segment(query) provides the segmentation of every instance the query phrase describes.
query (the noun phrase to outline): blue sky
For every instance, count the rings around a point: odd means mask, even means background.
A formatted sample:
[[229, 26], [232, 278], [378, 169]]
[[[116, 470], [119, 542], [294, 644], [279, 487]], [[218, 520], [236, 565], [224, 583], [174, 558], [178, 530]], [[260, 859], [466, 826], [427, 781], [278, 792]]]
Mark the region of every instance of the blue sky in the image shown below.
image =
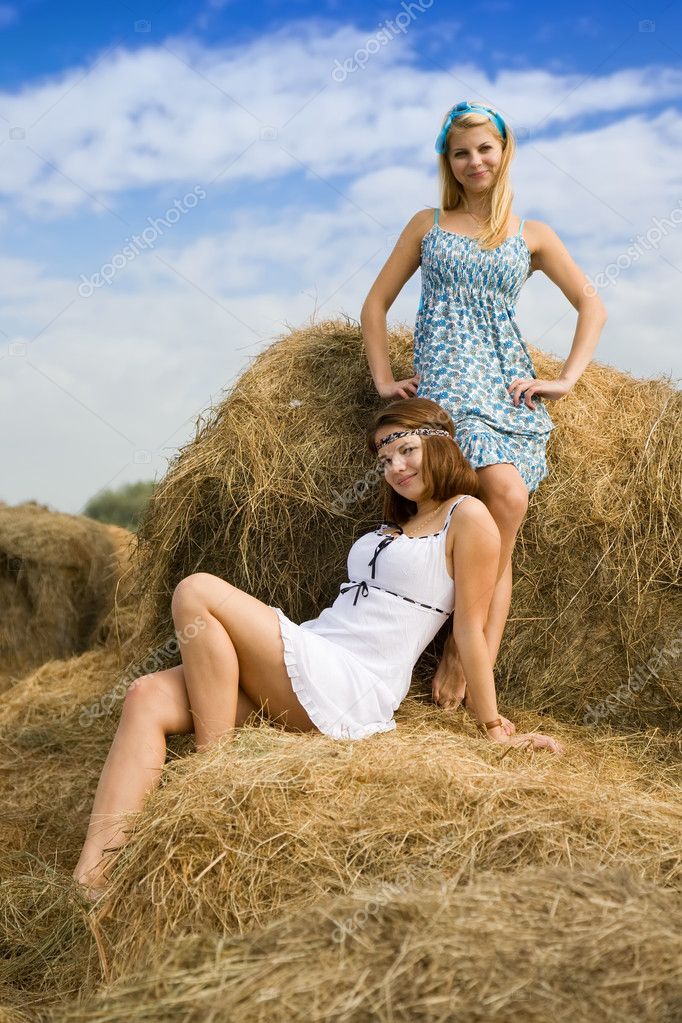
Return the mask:
[[[399, 3], [369, 4], [364, 0], [346, 0], [335, 2], [242, 2], [186, 3], [164, 2], [145, 4], [115, 0], [51, 3], [46, 0], [29, 0], [20, 4], [0, 4], [0, 24], [3, 28], [3, 58], [0, 67], [0, 85], [11, 89], [39, 76], [59, 73], [65, 67], [94, 59], [115, 42], [132, 50], [169, 36], [190, 35], [208, 45], [247, 45], [267, 33], [293, 29], [298, 21], [324, 30], [339, 24], [352, 24], [370, 34], [401, 10]], [[682, 47], [682, 14], [678, 3], [629, 2], [622, 0], [598, 3], [514, 3], [501, 0], [463, 5], [434, 1], [428, 11], [428, 20], [417, 28], [424, 43], [420, 56], [424, 64], [453, 59], [453, 24], [458, 25], [457, 46], [474, 49], [488, 74], [503, 66], [552, 68], [593, 73], [597, 67], [644, 67], [652, 63], [673, 62]], [[640, 32], [640, 22], [654, 22], [654, 31]]]
[[[273, 338], [292, 326], [345, 313], [354, 317], [402, 227], [417, 209], [438, 203], [434, 139], [445, 110], [461, 99], [477, 99], [501, 110], [520, 139], [513, 174], [515, 213], [551, 224], [588, 277], [608, 273], [601, 293], [610, 315], [596, 358], [642, 377], [681, 373], [682, 363], [677, 329], [682, 250], [682, 17], [678, 4], [603, 3], [598, 5], [494, 3], [459, 5], [420, 0], [382, 4], [310, 3], [52, 3], [30, 0], [0, 6], [0, 428], [15, 441], [5, 452], [0, 499], [12, 503], [32, 499], [75, 513], [101, 488], [163, 475], [169, 457], [192, 436], [194, 420]], [[525, 287], [516, 313], [526, 340], [559, 356], [568, 354], [576, 313], [550, 281], [536, 273]], [[420, 274], [407, 284], [388, 315], [392, 322], [414, 323]], [[105, 283], [91, 284], [112, 261], [120, 263]], [[156, 221], [149, 244], [129, 245]]]

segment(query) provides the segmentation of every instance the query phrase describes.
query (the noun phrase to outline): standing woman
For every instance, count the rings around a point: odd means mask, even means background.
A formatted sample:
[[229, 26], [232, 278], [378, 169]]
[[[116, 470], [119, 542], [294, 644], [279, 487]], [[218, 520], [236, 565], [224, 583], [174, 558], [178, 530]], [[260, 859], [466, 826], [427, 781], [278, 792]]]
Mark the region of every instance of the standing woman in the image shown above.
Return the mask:
[[[542, 399], [557, 400], [569, 393], [591, 360], [607, 317], [604, 305], [553, 229], [541, 221], [523, 220], [513, 213], [510, 169], [516, 146], [513, 134], [498, 112], [487, 107], [462, 101], [448, 112], [436, 141], [441, 182], [441, 208], [418, 211], [407, 224], [367, 296], [360, 315], [369, 366], [379, 395], [386, 399], [426, 397], [436, 401], [454, 420], [456, 441], [479, 477], [481, 498], [499, 527], [502, 542], [498, 577], [485, 630], [493, 666], [497, 656], [511, 601], [513, 547], [527, 510], [529, 496], [547, 474], [546, 447], [553, 424]], [[520, 289], [534, 270], [542, 270], [577, 310], [578, 318], [570, 352], [556, 380], [538, 379], [514, 315]], [[386, 316], [400, 291], [421, 265], [422, 291], [414, 333], [414, 376], [395, 382], [388, 357]], [[434, 701], [447, 708], [465, 699], [466, 682], [451, 632], [432, 683]]]

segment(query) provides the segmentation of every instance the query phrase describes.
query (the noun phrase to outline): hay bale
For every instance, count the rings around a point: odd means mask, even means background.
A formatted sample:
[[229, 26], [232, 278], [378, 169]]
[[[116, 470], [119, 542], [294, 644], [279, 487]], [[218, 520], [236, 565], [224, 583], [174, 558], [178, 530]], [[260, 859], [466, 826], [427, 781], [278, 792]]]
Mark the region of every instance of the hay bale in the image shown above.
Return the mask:
[[61, 875], [49, 864], [24, 853], [0, 854], [0, 990], [8, 993], [10, 1003], [43, 1005], [68, 992], [75, 992], [83, 985], [90, 988], [99, 972], [94, 941], [90, 958], [96, 971], [88, 980], [88, 967], [83, 954], [92, 933], [85, 911], [73, 898]]
[[[18, 683], [0, 714], [0, 771], [4, 825], [0, 850], [0, 981], [35, 998], [66, 1000], [76, 989], [91, 992], [102, 977], [113, 980], [154, 961], [157, 948], [181, 937], [185, 932], [239, 934], [315, 904], [320, 897], [348, 896], [355, 888], [387, 884], [405, 870], [421, 879], [425, 865], [453, 884], [466, 885], [488, 869], [512, 878], [520, 868], [556, 866], [579, 869], [622, 864], [672, 894], [679, 883], [679, 764], [667, 739], [650, 736], [600, 738], [576, 726], [549, 725], [570, 751], [560, 762], [541, 753], [507, 756], [483, 741], [465, 717], [434, 709], [411, 697], [400, 707], [398, 732], [359, 743], [339, 743], [320, 735], [295, 735], [257, 722], [238, 731], [235, 740], [190, 757], [191, 739], [173, 738], [163, 783], [131, 824], [135, 831], [116, 864], [110, 897], [92, 918], [79, 909], [70, 877], [84, 837], [96, 785], [117, 721], [115, 710], [83, 727], [81, 710], [111, 686], [122, 663], [114, 651], [94, 650], [68, 662], [52, 662]], [[518, 726], [530, 729], [544, 723], [538, 716], [521, 715]]]
[[465, 882], [488, 870], [513, 873], [521, 867], [611, 865], [626, 862], [648, 880], [674, 888], [681, 877], [675, 785], [651, 776], [622, 756], [618, 743], [598, 745], [580, 740], [578, 727], [552, 727], [573, 753], [563, 760], [535, 754], [500, 757], [499, 750], [479, 739], [473, 727], [462, 721], [459, 731], [430, 729], [426, 708], [408, 700], [397, 732], [360, 743], [340, 743], [323, 736], [300, 736], [267, 727], [241, 729], [231, 747], [223, 743], [204, 753], [173, 761], [167, 768], [165, 781], [131, 825], [135, 831], [116, 861], [102, 929], [110, 953], [108, 965], [112, 979], [126, 972], [130, 960], [145, 961], [155, 946], [188, 930], [240, 933], [280, 915], [305, 908], [321, 894], [347, 894], [355, 885], [387, 882], [399, 869], [418, 870], [426, 860], [445, 878]]
[[[641, 381], [609, 367], [593, 363], [568, 398], [549, 405], [556, 424], [549, 451], [550, 475], [533, 497], [516, 558], [516, 577], [511, 614], [498, 661], [501, 698], [571, 721], [640, 728], [652, 725], [673, 730], [681, 727], [678, 661], [682, 649], [679, 569], [682, 558], [680, 443], [682, 396], [666, 380]], [[336, 597], [352, 539], [381, 520], [380, 492], [364, 449], [363, 435], [371, 413], [380, 405], [368, 372], [357, 324], [332, 320], [292, 333], [270, 346], [241, 377], [223, 403], [198, 424], [195, 438], [181, 451], [152, 498], [140, 530], [137, 590], [142, 609], [142, 644], [153, 646], [172, 633], [171, 596], [181, 578], [199, 570], [216, 573], [300, 621], [314, 616]], [[405, 377], [411, 370], [412, 335], [402, 327], [389, 334], [394, 373]], [[416, 672], [416, 685], [426, 692], [444, 630]], [[533, 349], [538, 374], [557, 376], [560, 362]], [[598, 713], [598, 705], [611, 697], [607, 712]]]
[[105, 640], [112, 628], [111, 613], [119, 581], [128, 574], [133, 535], [117, 527], [110, 527], [83, 516], [62, 514], [33, 503], [0, 508], [0, 598], [4, 611], [0, 624], [0, 662], [5, 688], [37, 666], [51, 659], [67, 658]]
[[161, 1023], [174, 1018], [189, 1023], [231, 1023], [235, 1020], [292, 1023], [314, 1020], [402, 1020], [425, 1023], [447, 1020], [572, 1023], [576, 1020], [659, 1022], [678, 1019], [682, 1001], [678, 962], [682, 953], [682, 906], [670, 902], [668, 891], [642, 880], [629, 868], [572, 871], [564, 866], [523, 869], [512, 875], [487, 872], [466, 886], [411, 876], [346, 896], [319, 900], [303, 912], [289, 915], [245, 935], [228, 937], [216, 931], [186, 935], [160, 948], [153, 962], [141, 967], [133, 961], [127, 974], [92, 998], [56, 1009], [52, 1023], [128, 1023], [133, 1020]]

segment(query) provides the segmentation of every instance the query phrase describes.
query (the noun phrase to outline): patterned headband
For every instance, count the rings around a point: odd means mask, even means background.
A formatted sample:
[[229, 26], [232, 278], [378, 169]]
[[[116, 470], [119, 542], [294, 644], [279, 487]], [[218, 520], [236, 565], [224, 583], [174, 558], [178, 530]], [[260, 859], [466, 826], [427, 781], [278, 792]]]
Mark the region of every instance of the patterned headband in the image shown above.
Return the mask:
[[463, 101], [452, 108], [449, 112], [446, 120], [436, 140], [435, 147], [437, 153], [442, 154], [446, 153], [446, 138], [454, 120], [468, 112], [484, 113], [497, 127], [503, 139], [506, 139], [506, 127], [502, 118], [499, 114], [491, 108], [477, 104], [471, 104], [466, 101]]
[[383, 447], [400, 437], [415, 435], [429, 435], [444, 436], [454, 440], [451, 434], [445, 430], [441, 429], [427, 428], [417, 428], [410, 430], [400, 431], [392, 433], [382, 440], [381, 444], [375, 446], [377, 452]]

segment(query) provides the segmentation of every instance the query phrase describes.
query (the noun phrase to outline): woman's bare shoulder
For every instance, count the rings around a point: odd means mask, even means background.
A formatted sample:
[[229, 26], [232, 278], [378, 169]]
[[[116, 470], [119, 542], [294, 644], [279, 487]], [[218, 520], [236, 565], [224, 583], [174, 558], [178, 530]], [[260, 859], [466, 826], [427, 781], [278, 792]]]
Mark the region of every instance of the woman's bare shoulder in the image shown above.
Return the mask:
[[435, 208], [426, 208], [416, 212], [407, 223], [404, 229], [404, 233], [408, 233], [412, 236], [419, 239], [423, 238], [433, 225], [435, 216]]
[[498, 563], [501, 541], [500, 534], [496, 523], [484, 502], [473, 496], [469, 496], [466, 500], [462, 500], [451, 516], [445, 547], [449, 573], [453, 580], [457, 580], [457, 574], [463, 572], [473, 578], [477, 573], [471, 571], [472, 566], [480, 568]]
[[535, 256], [547, 242], [547, 241], [554, 233], [551, 227], [543, 221], [531, 219], [526, 219], [524, 224], [523, 235], [531, 255]]
[[483, 501], [472, 495], [467, 495], [466, 499], [462, 499], [457, 506], [451, 516], [448, 531], [448, 538], [451, 543], [457, 534], [470, 535], [474, 529], [481, 528], [485, 529], [486, 533], [490, 533], [499, 540], [499, 530], [495, 521], [489, 510]]

